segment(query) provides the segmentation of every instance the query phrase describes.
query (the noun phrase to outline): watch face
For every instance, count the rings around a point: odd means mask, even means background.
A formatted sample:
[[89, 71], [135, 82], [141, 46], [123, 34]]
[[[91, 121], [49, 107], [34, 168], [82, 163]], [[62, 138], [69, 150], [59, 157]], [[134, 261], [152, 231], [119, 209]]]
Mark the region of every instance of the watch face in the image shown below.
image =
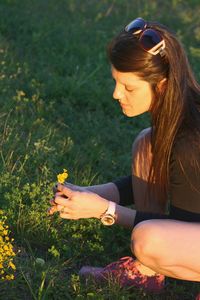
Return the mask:
[[115, 220], [113, 216], [111, 215], [105, 215], [101, 218], [101, 222], [105, 225], [110, 226], [108, 225], [113, 225], [115, 222]]

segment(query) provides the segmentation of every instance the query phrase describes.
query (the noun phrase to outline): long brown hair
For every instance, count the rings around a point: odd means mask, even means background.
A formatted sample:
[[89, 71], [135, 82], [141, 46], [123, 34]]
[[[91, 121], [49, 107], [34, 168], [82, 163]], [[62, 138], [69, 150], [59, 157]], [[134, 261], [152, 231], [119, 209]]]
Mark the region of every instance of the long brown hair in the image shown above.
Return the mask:
[[[169, 186], [169, 177], [170, 157], [175, 140], [177, 135], [187, 131], [192, 140], [198, 140], [197, 147], [200, 143], [200, 87], [194, 77], [185, 52], [183, 47], [174, 34], [167, 27], [155, 22], [149, 22], [148, 27], [153, 28], [159, 32], [165, 41], [166, 47], [164, 51], [164, 57], [159, 54], [153, 55], [143, 50], [139, 43], [138, 37], [128, 32], [123, 31], [116, 36], [108, 46], [108, 55], [111, 63], [115, 69], [121, 72], [134, 72], [144, 80], [150, 83], [154, 96], [150, 110], [152, 119], [152, 132], [151, 136], [152, 150], [152, 163], [148, 181], [149, 193], [154, 181], [159, 188], [157, 191], [161, 203], [165, 208], [167, 201], [167, 194]], [[158, 87], [158, 83], [165, 78], [167, 79], [165, 89], [161, 91]], [[190, 156], [194, 163], [194, 157]], [[200, 170], [200, 166], [197, 166]]]

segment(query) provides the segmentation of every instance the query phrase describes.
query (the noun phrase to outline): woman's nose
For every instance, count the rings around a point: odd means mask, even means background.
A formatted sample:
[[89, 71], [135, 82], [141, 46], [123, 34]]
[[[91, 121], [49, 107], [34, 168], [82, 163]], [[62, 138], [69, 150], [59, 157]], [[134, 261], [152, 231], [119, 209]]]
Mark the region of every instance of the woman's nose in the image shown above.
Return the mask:
[[122, 99], [123, 97], [123, 92], [121, 88], [116, 84], [113, 92], [113, 98], [116, 100]]

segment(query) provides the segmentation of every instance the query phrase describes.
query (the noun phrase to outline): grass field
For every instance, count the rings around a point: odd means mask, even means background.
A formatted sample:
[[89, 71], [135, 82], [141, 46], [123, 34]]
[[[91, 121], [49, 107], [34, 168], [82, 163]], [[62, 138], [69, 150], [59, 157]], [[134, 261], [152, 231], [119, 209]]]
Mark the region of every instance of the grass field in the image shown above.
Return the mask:
[[[0, 143], [0, 207], [5, 210], [12, 235], [15, 240], [15, 249], [21, 249], [15, 260], [16, 268], [15, 280], [7, 282], [0, 281], [0, 299], [12, 300], [82, 299], [121, 299], [192, 300], [200, 289], [199, 284], [167, 278], [166, 291], [161, 295], [148, 295], [137, 289], [121, 289], [112, 282], [105, 286], [100, 287], [91, 282], [83, 284], [76, 273], [83, 264], [104, 265], [122, 256], [131, 255], [129, 246], [130, 232], [118, 226], [106, 229], [95, 220], [71, 221], [62, 220], [58, 216], [48, 217], [46, 212], [49, 205], [48, 201], [52, 196], [52, 188], [56, 181], [56, 176], [64, 168], [68, 169], [70, 182], [81, 185], [88, 185], [106, 182], [130, 173], [131, 157], [131, 145], [138, 132], [149, 125], [149, 115], [140, 116], [133, 119], [127, 118], [122, 114], [117, 102], [112, 100], [113, 82], [110, 75], [110, 68], [106, 55], [106, 46], [112, 37], [131, 20], [139, 16], [149, 20], [157, 20], [165, 24], [177, 33], [184, 45], [196, 75], [200, 80], [200, 23], [199, 19], [200, 9], [199, 0], [182, 1], [140, 0], [131, 1], [123, 0], [78, 0], [0, 0]], [[37, 258], [42, 258], [44, 262], [38, 262]]]

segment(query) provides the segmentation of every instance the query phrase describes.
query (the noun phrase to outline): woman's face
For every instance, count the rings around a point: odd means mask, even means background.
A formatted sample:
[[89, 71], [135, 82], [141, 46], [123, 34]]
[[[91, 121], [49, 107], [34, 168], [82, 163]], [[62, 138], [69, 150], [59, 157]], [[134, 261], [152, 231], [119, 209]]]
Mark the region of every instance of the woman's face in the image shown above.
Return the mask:
[[129, 117], [133, 117], [149, 111], [152, 101], [152, 92], [150, 84], [148, 82], [141, 79], [135, 73], [129, 72], [121, 72], [117, 71], [113, 66], [112, 68], [112, 76], [115, 81], [115, 88], [113, 94], [113, 98], [119, 101], [121, 107], [124, 114]]

